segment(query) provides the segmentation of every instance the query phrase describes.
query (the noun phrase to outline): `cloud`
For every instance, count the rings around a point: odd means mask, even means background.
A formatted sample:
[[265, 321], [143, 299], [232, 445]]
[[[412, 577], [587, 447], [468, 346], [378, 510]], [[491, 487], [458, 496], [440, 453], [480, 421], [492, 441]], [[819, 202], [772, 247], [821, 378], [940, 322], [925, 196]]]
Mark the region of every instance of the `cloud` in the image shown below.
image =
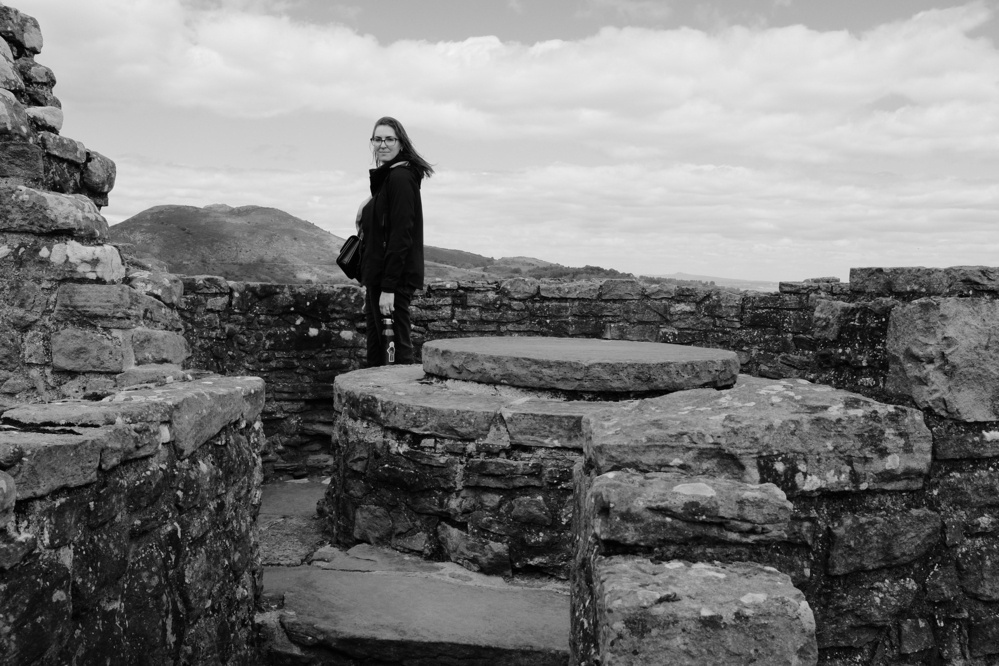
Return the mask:
[[[371, 118], [387, 107], [403, 110], [410, 123], [441, 132], [458, 132], [496, 141], [544, 136], [582, 141], [613, 156], [656, 145], [664, 159], [690, 160], [699, 152], [730, 154], [734, 160], [759, 159], [830, 162], [865, 151], [907, 159], [932, 152], [968, 152], [999, 137], [999, 94], [993, 73], [999, 69], [999, 53], [991, 43], [967, 35], [992, 16], [983, 3], [926, 12], [856, 37], [846, 32], [817, 32], [804, 27], [756, 28], [733, 26], [712, 34], [690, 29], [606, 28], [589, 38], [524, 45], [486, 36], [438, 43], [406, 40], [384, 45], [343, 25], [316, 26], [246, 9], [279, 6], [265, 0], [215, 0], [209, 10], [196, 10], [175, 0], [106, 0], [73, 5], [79, 31], [65, 41], [76, 53], [70, 72], [59, 72], [75, 99], [105, 98], [114, 87], [168, 106], [200, 108], [218, 115], [246, 118], [278, 116], [316, 110]], [[880, 107], [877, 100], [903, 97], [912, 103], [892, 111]], [[645, 4], [614, 1], [617, 11], [637, 11]], [[57, 0], [35, 0], [44, 7]]]
[[629, 21], [644, 23], [663, 21], [673, 15], [673, 11], [669, 4], [662, 0], [587, 0], [584, 7], [577, 12], [578, 15], [590, 17], [611, 14]]
[[[587, 263], [646, 273], [684, 272], [788, 279], [845, 273], [849, 266], [991, 264], [999, 247], [993, 227], [999, 204], [999, 54], [994, 43], [972, 36], [994, 16], [983, 2], [929, 11], [861, 33], [733, 25], [710, 32], [692, 29], [605, 28], [587, 38], [522, 44], [487, 36], [448, 42], [405, 40], [385, 45], [344, 25], [315, 25], [289, 19], [277, 3], [225, 0], [197, 6], [172, 0], [102, 0], [66, 4], [64, 0], [25, 0], [23, 10], [40, 18], [47, 42], [39, 61], [59, 62], [57, 95], [79, 107], [157, 105], [163, 112], [195, 110], [248, 123], [257, 118], [285, 119], [292, 126], [303, 113], [326, 114], [335, 122], [378, 117], [389, 108], [413, 131], [461, 144], [425, 188], [428, 243], [496, 256], [532, 254], [573, 266]], [[109, 216], [124, 216], [158, 203], [273, 205], [344, 236], [365, 189], [357, 174], [325, 170], [228, 169], [163, 163], [152, 156], [122, 158]], [[639, 11], [639, 3], [603, 4], [604, 11]], [[481, 169], [503, 156], [510, 170]]]

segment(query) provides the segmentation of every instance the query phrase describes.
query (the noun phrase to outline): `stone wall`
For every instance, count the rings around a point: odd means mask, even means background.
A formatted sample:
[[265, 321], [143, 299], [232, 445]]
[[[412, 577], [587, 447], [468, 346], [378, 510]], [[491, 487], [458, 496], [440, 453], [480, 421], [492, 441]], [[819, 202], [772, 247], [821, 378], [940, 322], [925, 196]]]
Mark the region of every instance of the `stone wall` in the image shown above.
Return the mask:
[[115, 167], [112, 161], [59, 134], [63, 119], [51, 71], [34, 60], [43, 45], [37, 21], [10, 7], [0, 7], [0, 665], [89, 663], [158, 664], [242, 664], [256, 661], [252, 618], [260, 571], [254, 520], [260, 501], [263, 382], [255, 378], [220, 377], [180, 367], [190, 352], [176, 308], [184, 287], [179, 278], [126, 264], [117, 248], [109, 244], [108, 224], [99, 211], [114, 183]]
[[212, 378], [160, 387], [123, 390], [103, 400], [26, 405], [3, 412], [0, 430], [0, 627], [0, 664], [14, 666], [84, 663], [154, 664], [246, 664], [256, 660], [252, 610], [260, 571], [254, 520], [260, 502], [263, 382], [256, 378]]
[[[839, 408], [864, 423], [859, 400], [869, 398], [919, 414], [929, 436], [915, 449], [894, 435], [857, 432], [854, 453], [842, 448], [825, 456], [821, 427], [816, 432], [816, 460], [773, 454], [751, 464], [763, 472], [753, 483], [770, 483], [787, 496], [793, 507], [783, 539], [754, 545], [738, 535], [722, 538], [717, 527], [703, 528], [673, 542], [623, 548], [612, 538], [600, 556], [695, 560], [752, 560], [781, 569], [805, 595], [815, 613], [820, 664], [991, 663], [999, 653], [997, 592], [999, 552], [999, 487], [995, 348], [990, 339], [999, 315], [999, 269], [957, 266], [949, 269], [853, 269], [849, 285], [828, 281], [782, 284], [779, 294], [761, 294], [647, 286], [626, 280], [536, 283], [522, 278], [499, 283], [433, 284], [414, 303], [417, 340], [475, 335], [562, 335], [675, 342], [736, 350], [748, 374], [777, 381], [766, 400], [794, 399], [798, 379], [856, 393]], [[359, 289], [219, 284], [213, 297], [219, 326], [199, 329], [194, 354], [229, 360], [228, 371], [243, 371], [239, 362], [304, 375], [321, 352], [327, 369], [358, 367], [363, 344]], [[401, 462], [376, 471], [382, 478], [417, 479], [416, 463], [432, 463], [444, 441], [405, 440], [413, 455], [400, 457], [393, 447], [396, 429], [382, 435], [378, 463]], [[447, 535], [413, 522], [411, 532], [395, 529], [406, 522], [389, 515], [380, 533], [360, 537], [391, 544], [423, 531], [430, 541], [408, 546], [448, 549]], [[322, 389], [314, 380], [300, 395], [303, 414], [331, 413]], [[479, 494], [496, 495], [502, 507], [535, 491], [484, 489]], [[281, 315], [277, 292], [286, 303], [311, 308], [309, 317]], [[256, 326], [268, 300], [281, 329]], [[471, 518], [454, 502], [438, 513], [444, 521]], [[300, 353], [294, 347], [321, 336], [337, 343]], [[822, 460], [843, 459], [843, 470], [826, 479]], [[541, 500], [561, 503], [569, 496], [561, 489]], [[240, 333], [252, 330], [256, 338], [237, 349]], [[190, 300], [183, 313], [190, 331], [194, 320]], [[479, 518], [476, 529], [488, 540], [488, 521]], [[864, 458], [897, 446], [879, 462]], [[881, 483], [904, 471], [903, 480], [881, 487]], [[737, 469], [721, 462], [715, 476]], [[488, 563], [489, 550], [483, 551], [474, 567]], [[237, 311], [231, 303], [259, 303]], [[612, 571], [621, 561], [601, 560]], [[614, 471], [593, 466], [591, 475]], [[472, 492], [464, 506], [480, 502]], [[279, 417], [280, 402], [268, 409]], [[488, 451], [469, 456], [490, 458]], [[342, 525], [341, 534], [357, 526]]]
[[[632, 280], [546, 281], [516, 278], [500, 282], [435, 282], [413, 300], [414, 341], [419, 351], [425, 341], [443, 338], [491, 335], [582, 337], [668, 342], [737, 350], [745, 372], [773, 377], [796, 376], [837, 380], [844, 385], [880, 388], [884, 352], [877, 349], [878, 331], [886, 326], [885, 314], [877, 310], [852, 312], [850, 321], [836, 321], [842, 331], [821, 356], [815, 352], [821, 344], [812, 335], [813, 312], [821, 297], [857, 299], [848, 286], [831, 281], [784, 284], [780, 294], [741, 293], [714, 289], [641, 284]], [[269, 473], [301, 475], [328, 470], [328, 444], [333, 425], [332, 384], [338, 374], [363, 367], [365, 332], [362, 289], [351, 286], [305, 285], [275, 285], [229, 282], [215, 276], [186, 277], [180, 311], [193, 352], [187, 364], [222, 373], [251, 374], [266, 378], [269, 392], [264, 421], [270, 449], [264, 460]]]

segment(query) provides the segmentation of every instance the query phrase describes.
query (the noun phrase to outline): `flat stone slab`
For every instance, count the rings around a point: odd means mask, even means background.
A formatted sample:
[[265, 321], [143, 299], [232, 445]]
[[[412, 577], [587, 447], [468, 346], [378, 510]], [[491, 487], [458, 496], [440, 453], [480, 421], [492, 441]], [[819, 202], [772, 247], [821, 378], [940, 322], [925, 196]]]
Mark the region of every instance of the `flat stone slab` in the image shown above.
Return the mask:
[[405, 365], [366, 369], [339, 375], [334, 383], [334, 408], [339, 412], [386, 427], [429, 436], [468, 440], [486, 439], [491, 434], [514, 445], [582, 449], [582, 416], [606, 407], [606, 403], [566, 400], [555, 396], [509, 387], [460, 381], [428, 378], [419, 365]]
[[[179, 457], [186, 457], [228, 424], [239, 420], [256, 421], [264, 405], [264, 382], [261, 378], [210, 376], [196, 380], [171, 383], [156, 387], [122, 390], [99, 401], [68, 401], [24, 405], [7, 410], [0, 415], [6, 423], [24, 426], [64, 427], [83, 434], [89, 428], [112, 426], [123, 432], [154, 433], [156, 445], [172, 443]], [[12, 436], [0, 432], [0, 447]], [[107, 470], [112, 464], [106, 460], [101, 466]]]
[[277, 613], [284, 636], [264, 647], [272, 656], [308, 655], [313, 647], [352, 659], [374, 662], [454, 665], [464, 664], [508, 666], [568, 666], [569, 597], [562, 592], [507, 584], [502, 578], [474, 574], [452, 563], [432, 563], [367, 546], [354, 548], [347, 553], [325, 548], [327, 561], [316, 561], [313, 566], [265, 568], [263, 586], [268, 599], [283, 595], [284, 607]]
[[724, 388], [734, 384], [739, 370], [738, 356], [732, 351], [668, 344], [615, 340], [508, 336], [439, 340], [426, 343], [422, 349], [423, 368], [429, 374], [467, 381], [554, 390], [625, 393], [668, 392], [707, 387]]
[[327, 483], [305, 479], [264, 484], [257, 522], [259, 537], [261, 564], [268, 566], [297, 566], [307, 561], [327, 540], [322, 533], [321, 522], [317, 514], [317, 504], [323, 497], [328, 487]]
[[804, 666], [818, 663], [814, 616], [802, 593], [792, 585], [789, 577], [772, 568], [753, 563], [709, 564], [674, 561], [658, 563], [637, 556], [599, 557], [594, 564], [597, 652], [601, 663], [622, 666], [738, 666], [755, 663], [777, 666]]
[[644, 400], [617, 403], [584, 419], [584, 455], [597, 474], [623, 469], [647, 472], [676, 470], [695, 475], [732, 479], [751, 484], [772, 482], [788, 495], [816, 492], [920, 489], [930, 469], [932, 438], [919, 410], [881, 403], [849, 392], [800, 380], [771, 380], [742, 375], [734, 388], [722, 392], [704, 389], [680, 392]]

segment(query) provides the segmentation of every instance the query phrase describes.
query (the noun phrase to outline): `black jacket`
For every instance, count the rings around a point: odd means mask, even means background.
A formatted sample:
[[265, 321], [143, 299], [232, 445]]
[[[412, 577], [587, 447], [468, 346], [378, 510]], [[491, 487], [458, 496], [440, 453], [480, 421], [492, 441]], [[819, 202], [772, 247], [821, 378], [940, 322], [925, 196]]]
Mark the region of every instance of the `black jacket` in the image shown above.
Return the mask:
[[363, 243], [361, 281], [365, 286], [383, 292], [411, 294], [424, 285], [423, 214], [420, 190], [422, 174], [407, 163], [405, 156], [400, 155], [396, 159], [369, 172], [372, 200], [362, 212]]

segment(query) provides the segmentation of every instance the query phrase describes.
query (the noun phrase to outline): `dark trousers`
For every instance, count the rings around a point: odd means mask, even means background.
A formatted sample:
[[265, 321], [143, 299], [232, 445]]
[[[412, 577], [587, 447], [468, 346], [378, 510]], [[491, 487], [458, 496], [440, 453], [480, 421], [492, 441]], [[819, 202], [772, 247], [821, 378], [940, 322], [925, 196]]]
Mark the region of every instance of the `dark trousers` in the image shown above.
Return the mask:
[[[411, 295], [397, 292], [395, 295], [393, 319], [393, 328], [395, 336], [395, 364], [411, 364], [415, 362], [414, 350], [412, 340], [410, 310]], [[385, 365], [385, 342], [382, 333], [381, 315], [379, 311], [378, 304], [381, 292], [371, 287], [366, 289], [367, 368]]]

